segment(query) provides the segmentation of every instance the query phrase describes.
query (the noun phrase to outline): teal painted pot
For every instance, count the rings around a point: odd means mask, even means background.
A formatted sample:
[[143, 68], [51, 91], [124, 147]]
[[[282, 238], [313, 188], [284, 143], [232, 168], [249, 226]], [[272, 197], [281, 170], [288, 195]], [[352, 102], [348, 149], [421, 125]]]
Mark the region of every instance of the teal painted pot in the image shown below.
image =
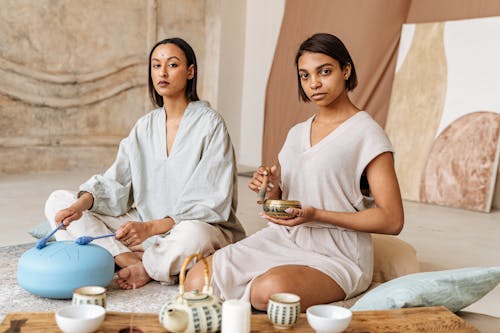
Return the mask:
[[18, 262], [17, 279], [20, 286], [31, 293], [44, 297], [58, 299], [72, 299], [73, 290], [80, 287], [89, 285], [107, 287], [110, 283], [114, 274], [114, 257], [105, 249], [95, 244], [79, 245], [72, 241], [49, 242], [43, 249], [32, 248], [25, 252], [20, 258]]

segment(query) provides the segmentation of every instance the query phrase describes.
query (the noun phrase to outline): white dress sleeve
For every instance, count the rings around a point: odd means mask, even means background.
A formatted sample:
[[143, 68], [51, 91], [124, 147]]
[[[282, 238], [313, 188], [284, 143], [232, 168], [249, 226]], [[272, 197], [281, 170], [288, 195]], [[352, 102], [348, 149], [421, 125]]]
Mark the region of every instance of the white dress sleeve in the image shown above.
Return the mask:
[[171, 216], [177, 224], [186, 220], [213, 223], [227, 222], [231, 212], [233, 197], [233, 193], [236, 189], [236, 178], [235, 158], [233, 148], [226, 128], [222, 119], [215, 117], [215, 123], [213, 129], [203, 142], [204, 146], [199, 160], [191, 176], [188, 181], [178, 194], [178, 198], [174, 210], [176, 216]]
[[80, 193], [84, 191], [92, 194], [94, 198], [94, 203], [90, 210], [104, 215], [113, 216], [119, 216], [126, 213], [131, 207], [133, 200], [131, 180], [130, 163], [127, 151], [127, 146], [128, 138], [124, 138], [120, 143], [116, 159], [110, 168], [102, 175], [94, 175], [79, 187]]

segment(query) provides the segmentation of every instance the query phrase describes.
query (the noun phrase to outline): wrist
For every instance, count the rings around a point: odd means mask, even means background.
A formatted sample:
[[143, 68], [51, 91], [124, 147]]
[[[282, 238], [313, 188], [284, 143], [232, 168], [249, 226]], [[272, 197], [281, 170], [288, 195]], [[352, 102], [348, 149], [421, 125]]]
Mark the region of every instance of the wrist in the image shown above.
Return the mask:
[[157, 235], [165, 234], [166, 233], [172, 229], [175, 223], [173, 219], [169, 217], [165, 218], [148, 222], [148, 228], [149, 234], [150, 236]]
[[72, 205], [73, 209], [75, 209], [81, 212], [85, 211], [86, 210], [90, 210], [93, 206], [94, 202], [94, 198], [92, 194], [88, 192], [84, 191], [82, 191], [78, 193], [78, 200]]

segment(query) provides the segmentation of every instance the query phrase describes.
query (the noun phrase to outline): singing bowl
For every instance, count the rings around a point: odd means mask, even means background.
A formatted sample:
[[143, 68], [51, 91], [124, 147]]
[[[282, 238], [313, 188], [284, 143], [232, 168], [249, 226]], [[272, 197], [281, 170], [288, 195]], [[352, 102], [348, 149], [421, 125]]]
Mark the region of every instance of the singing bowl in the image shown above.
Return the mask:
[[49, 243], [41, 249], [34, 247], [25, 252], [18, 261], [17, 279], [19, 285], [26, 290], [38, 296], [57, 299], [71, 299], [75, 288], [89, 285], [105, 287], [109, 285], [114, 275], [114, 257], [105, 249], [95, 244], [79, 245], [72, 241], [58, 241]]
[[263, 210], [268, 216], [279, 219], [290, 219], [294, 217], [294, 215], [289, 214], [284, 211], [288, 208], [302, 208], [300, 201], [292, 200], [266, 200], [263, 205]]

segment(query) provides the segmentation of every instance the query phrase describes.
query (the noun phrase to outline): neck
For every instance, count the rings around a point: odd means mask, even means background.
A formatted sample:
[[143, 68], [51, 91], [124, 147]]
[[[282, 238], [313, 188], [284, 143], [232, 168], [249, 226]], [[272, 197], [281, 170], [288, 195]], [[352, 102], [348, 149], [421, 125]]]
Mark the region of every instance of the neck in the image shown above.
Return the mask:
[[164, 108], [168, 119], [169, 118], [178, 118], [182, 117], [183, 114], [189, 103], [187, 99], [185, 97], [181, 99], [174, 99], [176, 100], [164, 98]]
[[348, 118], [360, 110], [353, 104], [347, 96], [347, 94], [339, 96], [339, 98], [329, 105], [325, 106], [321, 106], [319, 109], [318, 115], [316, 118], [317, 120], [321, 119], [321, 121], [329, 122], [333, 122], [342, 121]]

